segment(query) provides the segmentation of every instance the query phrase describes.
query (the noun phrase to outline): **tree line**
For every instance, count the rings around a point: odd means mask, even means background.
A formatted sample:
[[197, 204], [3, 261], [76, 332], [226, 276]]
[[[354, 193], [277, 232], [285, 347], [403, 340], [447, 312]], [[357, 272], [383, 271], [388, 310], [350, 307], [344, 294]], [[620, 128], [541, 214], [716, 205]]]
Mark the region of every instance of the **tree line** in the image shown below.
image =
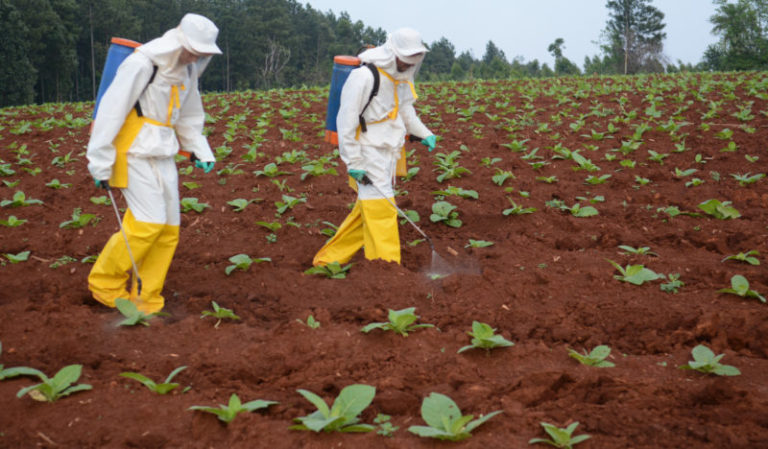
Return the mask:
[[[220, 28], [218, 43], [224, 54], [213, 59], [201, 81], [202, 88], [207, 91], [230, 91], [323, 85], [329, 83], [333, 55], [355, 54], [365, 45], [379, 45], [385, 42], [387, 31], [355, 21], [346, 13], [323, 12], [296, 0], [0, 0], [0, 106], [35, 103], [94, 100], [111, 37], [121, 37], [143, 42], [153, 39], [176, 25], [186, 12], [197, 12], [211, 18]], [[709, 47], [698, 64], [669, 63], [663, 54], [664, 15], [647, 0], [607, 0], [609, 17], [600, 37], [601, 54], [585, 58], [581, 68], [565, 56], [565, 40], [556, 37], [548, 49], [555, 61], [552, 67], [535, 60], [528, 62], [519, 57], [510, 60], [491, 40], [487, 43], [484, 55], [478, 59], [466, 51], [458, 54], [453, 44], [444, 37], [427, 45], [431, 51], [420, 72], [421, 80], [499, 79], [589, 74], [624, 74], [704, 70], [762, 70], [768, 63], [768, 0], [713, 0], [718, 8], [711, 21], [719, 42]]]

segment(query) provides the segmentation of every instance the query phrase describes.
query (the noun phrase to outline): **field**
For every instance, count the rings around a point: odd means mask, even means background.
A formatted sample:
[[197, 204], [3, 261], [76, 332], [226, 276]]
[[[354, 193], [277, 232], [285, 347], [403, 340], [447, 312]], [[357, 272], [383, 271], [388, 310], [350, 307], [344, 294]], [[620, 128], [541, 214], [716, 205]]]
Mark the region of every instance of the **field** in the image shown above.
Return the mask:
[[[180, 244], [166, 282], [166, 317], [151, 318], [149, 326], [117, 326], [124, 316], [91, 300], [86, 286], [90, 262], [118, 227], [113, 211], [87, 173], [85, 155], [92, 104], [53, 104], [0, 110], [0, 221], [27, 220], [0, 230], [0, 363], [6, 367], [28, 366], [52, 376], [65, 365], [82, 364], [80, 382], [93, 387], [47, 404], [16, 393], [39, 380], [25, 375], [0, 381], [0, 447], [113, 448], [318, 448], [341, 447], [429, 448], [455, 444], [417, 436], [407, 428], [422, 424], [421, 401], [434, 392], [450, 396], [465, 414], [480, 415], [500, 410], [457, 448], [525, 448], [531, 438], [546, 438], [541, 421], [564, 427], [578, 421], [575, 434], [592, 436], [577, 448], [768, 448], [768, 307], [760, 298], [768, 293], [768, 276], [764, 268], [768, 232], [767, 153], [768, 77], [764, 72], [611, 78], [579, 78], [419, 85], [418, 109], [425, 123], [441, 138], [432, 154], [419, 144], [407, 145], [409, 176], [398, 180], [398, 206], [417, 213], [422, 228], [449, 269], [446, 276], [432, 276], [430, 247], [407, 222], [400, 227], [403, 265], [354, 258], [343, 280], [305, 273], [314, 255], [347, 214], [355, 198], [334, 148], [323, 141], [326, 95], [323, 89], [206, 95], [207, 132], [219, 160], [209, 175], [179, 161], [181, 198], [196, 198], [200, 209], [183, 212]], [[359, 418], [377, 429], [360, 434], [289, 430], [289, 425], [317, 409], [296, 390], [310, 390], [329, 403], [351, 383], [376, 387], [375, 397]], [[226, 404], [233, 392], [244, 402], [259, 399], [279, 402], [261, 410], [239, 414], [229, 425], [190, 406]], [[414, 307], [420, 323], [435, 325], [400, 335], [391, 331], [360, 332], [369, 323], [387, 321], [388, 311]], [[727, 377], [677, 368], [692, 361], [695, 346], [705, 345], [742, 374]], [[456, 352], [470, 343], [473, 320], [488, 324], [515, 346]], [[181, 386], [161, 396], [120, 373], [136, 372], [159, 382], [180, 366], [186, 366], [173, 380]], [[581, 365], [568, 351], [587, 352], [600, 345], [610, 346], [609, 368]], [[240, 316], [239, 320], [200, 317], [214, 302]], [[232, 257], [241, 253], [255, 260], [249, 268], [227, 272]], [[433, 204], [456, 206], [443, 220], [432, 222]], [[750, 283], [741, 295], [725, 292], [740, 275]], [[16, 191], [42, 203], [13, 207]], [[373, 422], [379, 414], [390, 415], [394, 433]], [[310, 316], [321, 326], [307, 326]]]

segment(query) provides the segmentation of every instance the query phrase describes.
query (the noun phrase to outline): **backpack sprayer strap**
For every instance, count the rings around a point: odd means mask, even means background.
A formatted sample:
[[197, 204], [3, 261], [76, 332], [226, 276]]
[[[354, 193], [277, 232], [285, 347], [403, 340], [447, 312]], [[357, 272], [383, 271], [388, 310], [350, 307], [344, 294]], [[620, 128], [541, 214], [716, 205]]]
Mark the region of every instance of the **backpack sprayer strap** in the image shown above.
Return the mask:
[[[140, 95], [141, 96], [149, 85], [150, 84], [152, 83], [154, 79], [158, 69], [158, 65], [153, 65], [153, 71], [151, 76], [145, 87]], [[139, 100], [137, 99], [136, 104], [135, 102], [134, 109], [136, 110], [138, 118], [139, 117], [143, 117], [143, 113], [140, 104]]]
[[371, 72], [374, 79], [374, 83], [373, 88], [365, 105], [361, 111], [359, 118], [360, 128], [361, 132], [367, 132], [367, 127], [365, 119], [363, 118], [363, 114], [372, 101], [373, 97], [377, 95], [379, 90], [380, 82], [380, 77], [378, 68], [374, 64], [370, 63], [364, 63], [363, 65], [368, 68]]

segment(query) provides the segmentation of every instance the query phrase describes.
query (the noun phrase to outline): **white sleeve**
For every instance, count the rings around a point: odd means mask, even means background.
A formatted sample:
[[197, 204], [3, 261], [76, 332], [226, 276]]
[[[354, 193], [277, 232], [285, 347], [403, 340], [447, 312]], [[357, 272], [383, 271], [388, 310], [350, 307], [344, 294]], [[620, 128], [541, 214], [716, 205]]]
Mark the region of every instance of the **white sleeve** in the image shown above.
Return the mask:
[[339, 146], [340, 156], [349, 169], [365, 169], [365, 163], [359, 141], [355, 139], [359, 124], [359, 117], [372, 91], [374, 82], [373, 75], [368, 68], [362, 67], [354, 70], [350, 73], [342, 89], [340, 101], [340, 106], [336, 121], [339, 140]]
[[88, 169], [95, 180], [107, 180], [111, 177], [112, 167], [114, 163], [116, 151], [113, 142], [120, 130], [128, 114], [146, 87], [153, 72], [152, 62], [145, 56], [137, 52], [132, 54], [120, 65], [112, 82], [105, 92], [100, 101], [98, 113], [94, 120], [91, 136], [87, 148]]
[[200, 161], [207, 162], [214, 162], [215, 158], [212, 152], [209, 144], [206, 138], [203, 134], [203, 130], [205, 121], [205, 114], [200, 94], [198, 90], [197, 75], [195, 72], [190, 80], [193, 80], [187, 88], [191, 90], [186, 97], [184, 103], [181, 108], [179, 118], [174, 127], [182, 149], [195, 155]]
[[400, 114], [406, 128], [407, 133], [422, 138], [422, 139], [433, 134], [423, 123], [418, 116], [412, 103], [405, 105], [400, 108]]

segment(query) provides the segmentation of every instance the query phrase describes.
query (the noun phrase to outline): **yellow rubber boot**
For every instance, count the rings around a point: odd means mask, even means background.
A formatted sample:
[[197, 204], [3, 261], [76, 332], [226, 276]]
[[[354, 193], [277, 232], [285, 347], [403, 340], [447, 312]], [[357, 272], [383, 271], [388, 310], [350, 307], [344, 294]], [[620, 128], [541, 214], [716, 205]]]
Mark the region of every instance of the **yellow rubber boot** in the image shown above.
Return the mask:
[[[96, 300], [110, 307], [115, 307], [115, 299], [120, 298], [130, 299], [127, 289], [127, 282], [132, 271], [131, 260], [126, 245], [124, 235], [119, 231], [111, 236], [94, 265], [88, 277], [89, 289]], [[134, 259], [139, 267], [141, 261], [161, 232], [163, 225], [139, 222], [135, 220], [129, 208], [124, 215], [123, 225]]]
[[335, 262], [342, 264], [348, 262], [363, 245], [363, 221], [362, 221], [360, 201], [358, 200], [351, 211], [339, 227], [335, 235], [318, 251], [313, 260], [313, 266], [320, 266]]
[[179, 226], [164, 225], [159, 236], [145, 255], [139, 267], [139, 276], [142, 281], [142, 289], [140, 297], [138, 297], [137, 284], [133, 282], [131, 297], [140, 311], [147, 313], [153, 313], [161, 311], [164, 306], [164, 297], [161, 295], [166, 276], [176, 249], [179, 238]]
[[365, 257], [370, 260], [377, 259], [399, 263], [401, 259], [399, 233], [397, 219], [397, 211], [389, 201], [395, 202], [393, 198], [389, 199], [360, 200], [363, 224], [362, 228]]

